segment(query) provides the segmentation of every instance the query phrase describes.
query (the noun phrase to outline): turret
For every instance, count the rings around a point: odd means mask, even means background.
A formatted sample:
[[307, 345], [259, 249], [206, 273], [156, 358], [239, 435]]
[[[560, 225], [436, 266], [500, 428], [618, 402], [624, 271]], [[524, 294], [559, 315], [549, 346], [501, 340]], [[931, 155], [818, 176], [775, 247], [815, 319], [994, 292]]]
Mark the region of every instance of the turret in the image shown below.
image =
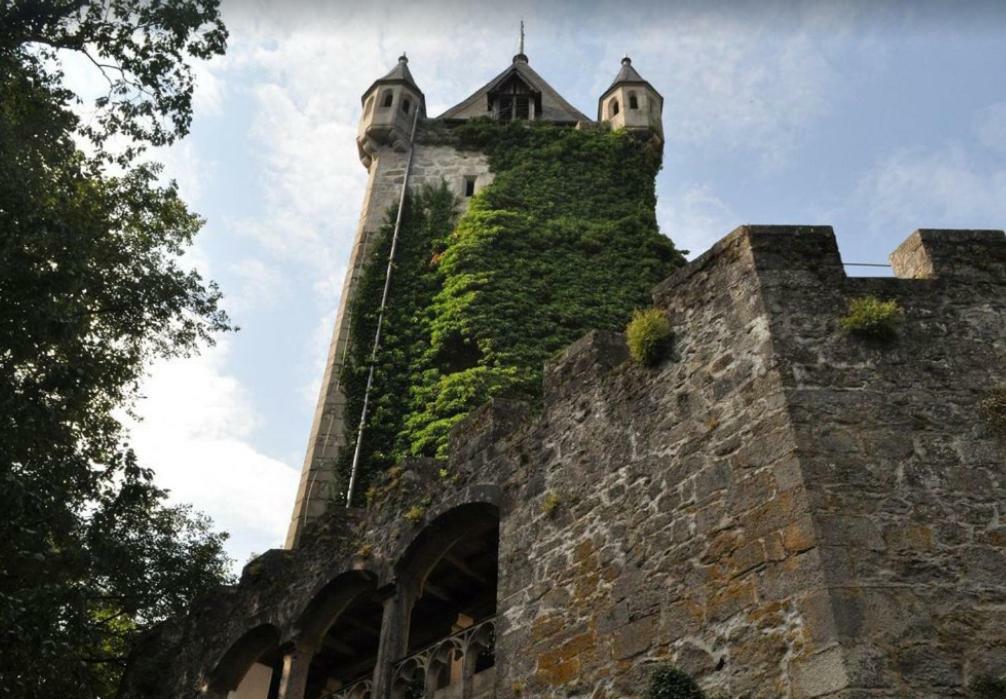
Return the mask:
[[357, 140], [360, 157], [365, 167], [369, 168], [373, 156], [380, 145], [387, 145], [401, 152], [407, 149], [416, 109], [421, 119], [425, 117], [425, 97], [415, 82], [408, 67], [408, 59], [403, 53], [395, 67], [387, 74], [374, 82], [362, 97], [363, 112], [358, 131]]
[[662, 118], [663, 98], [632, 66], [632, 60], [627, 56], [622, 59], [622, 67], [611, 85], [601, 96], [598, 103], [598, 122], [608, 122], [614, 128], [622, 128], [645, 135], [653, 136], [663, 143]]

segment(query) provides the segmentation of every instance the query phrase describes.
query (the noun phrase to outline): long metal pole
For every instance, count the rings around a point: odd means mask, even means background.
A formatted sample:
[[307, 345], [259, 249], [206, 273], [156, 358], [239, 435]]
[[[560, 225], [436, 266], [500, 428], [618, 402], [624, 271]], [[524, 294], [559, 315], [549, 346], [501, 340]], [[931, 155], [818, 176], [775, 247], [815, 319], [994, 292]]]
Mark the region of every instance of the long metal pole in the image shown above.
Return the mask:
[[411, 130], [408, 154], [389, 255], [385, 281], [370, 360], [367, 382], [357, 435], [346, 498], [347, 507], [352, 506], [352, 497], [357, 476], [363, 436], [369, 407], [369, 398], [374, 378], [377, 355], [379, 350], [384, 316], [387, 303], [394, 260], [414, 153], [414, 139], [420, 111], [420, 107], [417, 103]]

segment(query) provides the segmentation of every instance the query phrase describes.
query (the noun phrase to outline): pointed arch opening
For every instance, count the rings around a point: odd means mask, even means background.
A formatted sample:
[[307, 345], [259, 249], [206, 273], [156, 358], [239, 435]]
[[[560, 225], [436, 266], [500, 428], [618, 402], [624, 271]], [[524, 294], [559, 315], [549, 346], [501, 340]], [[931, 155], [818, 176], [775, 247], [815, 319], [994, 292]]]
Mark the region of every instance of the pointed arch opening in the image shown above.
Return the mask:
[[499, 537], [499, 512], [495, 505], [481, 502], [463, 505], [448, 511], [429, 524], [414, 541], [399, 567], [399, 577], [409, 579], [416, 587], [416, 597], [412, 607], [408, 632], [408, 656], [395, 664], [392, 696], [404, 698], [420, 690], [433, 697], [461, 695], [475, 697], [492, 696], [495, 679], [495, 643]]
[[342, 699], [371, 699], [372, 681], [378, 652], [383, 611], [383, 604], [376, 590], [376, 576], [366, 571], [349, 571], [333, 579], [318, 592], [302, 614], [298, 624], [301, 642], [315, 650], [308, 672], [305, 699], [317, 699], [330, 697]]
[[629, 106], [630, 110], [639, 110], [639, 107], [638, 97], [635, 91], [629, 93]]
[[616, 97], [609, 102], [609, 113], [610, 117], [618, 116], [619, 112], [619, 103]]
[[383, 93], [382, 99], [382, 108], [390, 108], [392, 105], [394, 96], [392, 90], [388, 90]]
[[232, 644], [218, 662], [209, 677], [209, 687], [211, 691], [225, 696], [229, 699], [277, 699], [282, 672], [283, 654], [279, 646], [280, 631], [272, 624], [263, 624], [248, 631]]

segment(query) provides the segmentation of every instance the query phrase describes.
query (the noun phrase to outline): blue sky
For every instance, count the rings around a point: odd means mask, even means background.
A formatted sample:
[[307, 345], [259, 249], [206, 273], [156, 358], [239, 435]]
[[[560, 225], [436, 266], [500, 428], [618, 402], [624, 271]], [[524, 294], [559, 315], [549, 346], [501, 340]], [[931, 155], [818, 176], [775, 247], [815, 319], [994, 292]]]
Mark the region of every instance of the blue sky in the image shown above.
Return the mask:
[[[200, 357], [152, 366], [134, 435], [137, 450], [178, 500], [192, 502], [233, 534], [230, 551], [240, 565], [254, 552], [281, 545], [306, 444], [327, 345], [366, 180], [354, 143], [361, 92], [405, 51], [433, 116], [464, 98], [508, 65], [516, 49], [519, 20], [525, 19], [530, 64], [572, 103], [591, 116], [625, 53], [664, 97], [665, 161], [657, 183], [661, 229], [694, 256], [738, 225], [751, 222], [834, 225], [846, 261], [885, 262], [888, 253], [916, 227], [1006, 227], [1006, 13], [980, 3], [506, 3], [504, 8], [482, 3], [224, 3], [223, 12], [231, 32], [229, 55], [200, 67], [192, 136], [160, 156], [192, 206], [208, 220], [190, 261], [220, 283], [240, 330]], [[87, 81], [82, 68], [70, 72], [72, 80]]]

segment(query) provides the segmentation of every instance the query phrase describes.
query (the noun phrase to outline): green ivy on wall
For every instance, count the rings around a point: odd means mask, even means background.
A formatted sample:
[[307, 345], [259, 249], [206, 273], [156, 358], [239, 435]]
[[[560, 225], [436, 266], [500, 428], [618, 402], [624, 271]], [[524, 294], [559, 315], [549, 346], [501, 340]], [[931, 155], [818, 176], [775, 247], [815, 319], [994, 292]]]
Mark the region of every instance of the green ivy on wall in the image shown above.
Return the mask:
[[[485, 151], [496, 180], [471, 199], [467, 211], [458, 218], [455, 199], [445, 185], [412, 193], [406, 200], [362, 455], [361, 485], [407, 454], [444, 457], [448, 430], [489, 397], [503, 394], [535, 401], [540, 397], [542, 368], [546, 359], [591, 329], [622, 329], [636, 307], [648, 306], [650, 289], [684, 261], [680, 252], [657, 230], [654, 182], [660, 160], [649, 144], [622, 132], [474, 121], [453, 129], [449, 135], [457, 147]], [[347, 396], [347, 444], [338, 466], [346, 477], [352, 456], [395, 213], [390, 211], [371, 259], [365, 267], [352, 313], [351, 344], [342, 383]]]

